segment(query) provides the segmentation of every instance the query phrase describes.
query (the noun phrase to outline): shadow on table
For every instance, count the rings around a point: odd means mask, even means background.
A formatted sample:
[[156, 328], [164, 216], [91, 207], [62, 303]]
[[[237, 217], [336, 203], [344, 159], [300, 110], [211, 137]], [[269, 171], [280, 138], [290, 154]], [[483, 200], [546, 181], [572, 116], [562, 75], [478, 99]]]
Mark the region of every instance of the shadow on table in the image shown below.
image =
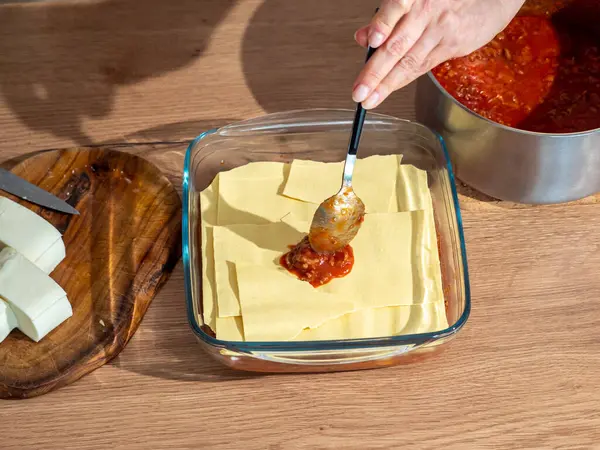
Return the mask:
[[353, 108], [351, 93], [352, 84], [364, 60], [364, 50], [355, 43], [352, 35], [361, 26], [367, 23], [379, 0], [358, 1], [340, 0], [321, 1], [317, 0], [289, 1], [266, 0], [257, 10], [250, 22], [244, 36], [242, 62], [247, 83], [258, 103], [268, 112], [307, 108]]
[[106, 116], [110, 113], [119, 86], [133, 84], [186, 66], [203, 54], [214, 29], [234, 5], [236, 0], [181, 0], [174, 2], [158, 0], [106, 0], [93, 2], [59, 2], [32, 4], [0, 5], [0, 26], [5, 36], [14, 36], [14, 39], [0, 39], [0, 94], [21, 121], [34, 131], [50, 132], [57, 136], [71, 139], [79, 145], [89, 145], [93, 143], [85, 131], [85, 121]]
[[[170, 380], [196, 382], [201, 381], [217, 383], [238, 380], [257, 378], [265, 375], [236, 371], [226, 367], [211, 358], [199, 345], [188, 326], [185, 332], [179, 330], [171, 336], [164, 336], [168, 341], [157, 343], [153, 350], [153, 354], [146, 348], [142, 349], [138, 339], [131, 342], [121, 354], [111, 362], [112, 365], [124, 370], [147, 376]], [[153, 363], [156, 358], [161, 358], [161, 363]], [[187, 321], [182, 323], [187, 327]], [[143, 332], [143, 327], [137, 333]]]
[[134, 337], [123, 352], [109, 364], [121, 369], [140, 374], [159, 378], [182, 381], [195, 381], [220, 382], [260, 377], [262, 375], [235, 371], [224, 366], [211, 358], [202, 348], [196, 339], [188, 323], [185, 300], [183, 273], [180, 264], [164, 288], [169, 290], [169, 295], [160, 294], [154, 299]]
[[128, 134], [123, 137], [120, 142], [124, 141], [129, 144], [139, 142], [140, 144], [151, 143], [173, 143], [185, 141], [191, 141], [201, 134], [212, 129], [224, 127], [229, 124], [237, 122], [242, 119], [230, 118], [222, 118], [224, 119], [201, 120], [190, 120], [160, 125]]
[[[245, 32], [242, 50], [243, 69], [248, 86], [259, 104], [268, 112], [275, 112], [308, 108], [341, 108], [354, 109], [355, 105], [350, 97], [353, 83], [364, 63], [365, 52], [353, 39], [354, 32], [360, 27], [367, 24], [380, 0], [307, 0], [300, 2], [289, 1], [265, 0], [252, 17]], [[413, 107], [413, 88], [398, 91], [376, 111], [407, 118]]]

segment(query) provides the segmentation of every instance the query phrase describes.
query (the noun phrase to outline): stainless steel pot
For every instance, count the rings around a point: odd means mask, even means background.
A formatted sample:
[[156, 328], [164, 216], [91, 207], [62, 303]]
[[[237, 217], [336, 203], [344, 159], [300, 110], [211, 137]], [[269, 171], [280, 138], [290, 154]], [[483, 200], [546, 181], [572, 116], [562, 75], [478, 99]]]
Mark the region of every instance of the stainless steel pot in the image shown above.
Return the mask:
[[464, 182], [492, 197], [513, 202], [536, 204], [561, 203], [582, 198], [600, 191], [600, 129], [580, 133], [562, 134], [537, 133], [519, 130], [495, 123], [469, 110], [453, 98], [437, 81], [430, 72], [418, 79], [416, 103], [418, 120], [438, 132], [445, 140], [457, 176]]

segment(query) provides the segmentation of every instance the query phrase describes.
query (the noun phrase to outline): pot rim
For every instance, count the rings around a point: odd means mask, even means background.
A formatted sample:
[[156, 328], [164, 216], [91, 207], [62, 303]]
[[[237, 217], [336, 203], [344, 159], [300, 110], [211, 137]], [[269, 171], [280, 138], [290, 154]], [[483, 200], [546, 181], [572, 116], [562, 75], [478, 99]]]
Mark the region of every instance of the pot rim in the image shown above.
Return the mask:
[[433, 74], [431, 70], [426, 74], [429, 78], [445, 97], [449, 99], [456, 105], [468, 113], [481, 119], [494, 126], [504, 130], [526, 135], [533, 136], [554, 138], [575, 137], [583, 137], [600, 132], [600, 128], [595, 128], [590, 130], [568, 133], [550, 133], [529, 131], [507, 126], [491, 120], [483, 116], [468, 108], [451, 95], [449, 93], [439, 82]]

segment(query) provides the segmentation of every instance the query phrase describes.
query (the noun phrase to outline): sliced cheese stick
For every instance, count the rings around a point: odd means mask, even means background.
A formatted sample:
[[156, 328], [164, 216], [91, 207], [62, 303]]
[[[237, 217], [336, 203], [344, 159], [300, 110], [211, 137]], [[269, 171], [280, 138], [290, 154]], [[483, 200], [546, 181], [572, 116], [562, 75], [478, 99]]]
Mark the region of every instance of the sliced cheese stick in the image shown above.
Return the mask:
[[59, 238], [43, 253], [33, 262], [38, 267], [46, 274], [50, 274], [66, 256], [65, 246], [62, 238]]
[[8, 303], [13, 311], [18, 323], [18, 328], [31, 339], [37, 342], [47, 334], [72, 315], [72, 309], [65, 292], [57, 283], [40, 269], [12, 248], [6, 247], [0, 253], [0, 298]]
[[61, 235], [57, 229], [47, 221], [32, 211], [4, 197], [0, 197], [0, 247], [12, 247], [47, 274], [53, 271], [56, 267], [65, 257], [65, 247]]
[[8, 304], [0, 299], [0, 343], [6, 338], [13, 329], [17, 327], [17, 321], [15, 316]]

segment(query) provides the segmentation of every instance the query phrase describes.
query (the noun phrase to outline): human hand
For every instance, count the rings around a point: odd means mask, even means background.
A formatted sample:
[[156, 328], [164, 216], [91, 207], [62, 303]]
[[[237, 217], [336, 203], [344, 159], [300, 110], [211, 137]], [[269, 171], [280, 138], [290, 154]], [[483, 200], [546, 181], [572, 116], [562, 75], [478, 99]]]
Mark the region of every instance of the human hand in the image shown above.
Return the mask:
[[370, 24], [356, 31], [355, 39], [363, 48], [368, 45], [378, 49], [366, 64], [354, 83], [352, 96], [355, 102], [361, 102], [365, 109], [375, 108], [394, 91], [400, 89], [438, 65], [450, 59], [467, 55], [488, 43], [501, 31], [505, 28], [519, 10], [525, 0], [384, 0]]

